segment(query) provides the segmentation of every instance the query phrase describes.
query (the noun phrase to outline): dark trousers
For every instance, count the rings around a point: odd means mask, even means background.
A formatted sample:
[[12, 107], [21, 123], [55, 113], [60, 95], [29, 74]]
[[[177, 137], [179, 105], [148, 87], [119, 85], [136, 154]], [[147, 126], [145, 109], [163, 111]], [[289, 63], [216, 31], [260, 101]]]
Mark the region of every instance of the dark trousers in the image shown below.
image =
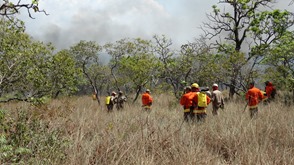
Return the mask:
[[106, 105], [107, 107], [108, 112], [112, 112], [113, 110], [114, 105], [112, 104], [108, 104]]
[[195, 117], [195, 114], [193, 112], [193, 107], [190, 107], [190, 111], [188, 112], [184, 112], [184, 119], [185, 121], [189, 121], [189, 120], [193, 121]]
[[250, 113], [250, 117], [253, 118], [257, 117], [258, 113], [258, 107], [254, 107], [256, 108], [251, 108], [249, 109]]
[[213, 105], [213, 109], [212, 114], [214, 115], [218, 115], [219, 106], [217, 106]]
[[124, 108], [123, 103], [117, 103], [117, 110], [120, 110]]
[[205, 119], [207, 115], [206, 113], [202, 113], [200, 114], [196, 114], [197, 123], [198, 122], [205, 122]]

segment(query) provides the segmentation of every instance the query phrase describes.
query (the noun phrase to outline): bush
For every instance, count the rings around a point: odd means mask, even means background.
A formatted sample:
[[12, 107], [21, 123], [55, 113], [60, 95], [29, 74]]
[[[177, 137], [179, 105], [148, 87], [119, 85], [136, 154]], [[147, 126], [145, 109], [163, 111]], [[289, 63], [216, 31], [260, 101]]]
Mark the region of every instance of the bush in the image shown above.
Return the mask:
[[14, 118], [10, 117], [4, 110], [0, 110], [0, 163], [2, 164], [19, 163], [30, 162], [32, 163], [37, 161], [42, 164], [48, 163], [48, 160], [51, 160], [53, 164], [57, 163], [58, 164], [62, 162], [65, 158], [64, 149], [66, 146], [66, 140], [60, 138], [59, 130], [52, 130], [48, 129], [48, 124], [41, 121], [36, 118], [34, 118], [28, 113], [29, 111], [22, 110], [18, 110]]

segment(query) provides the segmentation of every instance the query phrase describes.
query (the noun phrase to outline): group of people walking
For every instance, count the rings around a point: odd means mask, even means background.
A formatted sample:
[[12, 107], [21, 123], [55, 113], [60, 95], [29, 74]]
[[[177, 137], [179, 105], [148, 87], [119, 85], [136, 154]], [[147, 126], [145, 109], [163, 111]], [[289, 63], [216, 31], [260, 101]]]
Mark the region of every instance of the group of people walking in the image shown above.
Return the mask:
[[116, 105], [117, 110], [122, 110], [124, 108], [124, 104], [127, 100], [127, 97], [122, 93], [124, 92], [120, 91], [119, 90], [118, 95], [114, 90], [109, 97], [108, 95], [106, 98], [106, 105], [108, 112], [114, 111], [113, 110], [114, 106]]
[[218, 112], [219, 108], [223, 108], [224, 106], [224, 98], [221, 91], [218, 90], [218, 85], [213, 83], [212, 88], [213, 90], [211, 94], [208, 87], [201, 90], [200, 89], [199, 85], [196, 83], [194, 83], [190, 86], [186, 86], [185, 88], [185, 92], [182, 96], [180, 100], [180, 104], [183, 106], [184, 112], [184, 120], [187, 121], [191, 120], [192, 121], [199, 121], [204, 122], [207, 115], [207, 107], [211, 102], [213, 106], [213, 115], [218, 115]]
[[276, 93], [276, 89], [274, 85], [271, 82], [267, 81], [265, 83], [265, 91], [264, 93], [259, 89], [256, 87], [254, 82], [249, 83], [249, 89], [246, 94], [246, 96], [247, 106], [249, 107], [250, 117], [253, 118], [257, 116], [258, 112], [258, 104], [262, 101], [264, 101], [266, 104], [274, 100], [275, 98]]
[[[115, 106], [118, 109], [116, 110], [120, 110], [124, 108], [124, 103], [127, 102], [127, 98], [123, 93], [122, 91], [119, 91], [118, 94], [114, 91], [110, 94], [112, 95], [107, 96], [105, 102], [107, 109], [108, 112], [112, 112]], [[149, 89], [145, 89], [147, 90], [142, 94], [142, 105], [143, 109], [150, 112], [151, 108], [151, 107], [153, 100], [152, 96], [149, 94], [151, 93]]]
[[[212, 104], [212, 115], [218, 115], [220, 109], [224, 109], [225, 104], [224, 103], [224, 97], [222, 93], [218, 88], [218, 84], [214, 83], [212, 86], [212, 92], [209, 91], [209, 87], [203, 88], [202, 91], [197, 83], [194, 83], [189, 86], [184, 87], [184, 93], [180, 99], [180, 103], [183, 107], [184, 115], [184, 121], [193, 121], [204, 122], [207, 115], [207, 108], [210, 103]], [[249, 83], [249, 88], [246, 93], [245, 98], [247, 102], [245, 110], [248, 106], [250, 114], [252, 118], [256, 116], [258, 112], [258, 104], [262, 101], [268, 103], [272, 101], [275, 97], [276, 93], [276, 89], [271, 82], [267, 81], [265, 83], [265, 92], [263, 93], [260, 89], [256, 88], [254, 82]], [[124, 103], [128, 100], [121, 90], [117, 93], [113, 91], [110, 96], [106, 96], [106, 104], [108, 112], [112, 112], [115, 105], [118, 111], [124, 108]], [[141, 98], [143, 110], [150, 112], [153, 101], [150, 90], [146, 89]]]
[[[197, 83], [194, 83], [190, 86], [185, 86], [185, 92], [180, 99], [180, 103], [183, 107], [184, 111], [184, 121], [197, 121], [204, 122], [207, 115], [207, 108], [210, 103], [212, 104], [212, 115], [218, 115], [219, 109], [224, 109], [225, 104], [224, 103], [224, 97], [222, 93], [218, 88], [218, 84], [214, 83], [212, 86], [212, 94], [209, 90], [209, 86], [201, 90]], [[265, 91], [264, 93], [259, 89], [254, 86], [254, 82], [249, 83], [249, 88], [246, 93], [245, 98], [247, 103], [246, 107], [249, 106], [250, 117], [253, 118], [257, 115], [258, 111], [258, 104], [262, 101], [268, 103], [274, 100], [276, 93], [276, 89], [271, 82], [267, 81], [265, 83]]]

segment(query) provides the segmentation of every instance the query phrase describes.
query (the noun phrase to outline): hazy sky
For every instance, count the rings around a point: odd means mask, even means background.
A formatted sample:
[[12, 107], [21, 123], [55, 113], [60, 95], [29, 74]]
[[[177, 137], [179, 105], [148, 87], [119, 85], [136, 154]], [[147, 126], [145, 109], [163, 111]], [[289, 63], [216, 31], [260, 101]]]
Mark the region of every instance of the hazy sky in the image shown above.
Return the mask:
[[[108, 42], [113, 42], [125, 38], [135, 38], [139, 37], [143, 39], [151, 39], [153, 35], [165, 35], [172, 40], [175, 46], [178, 47], [198, 37], [202, 32], [198, 27], [205, 21], [207, 21], [206, 14], [212, 11], [211, 6], [218, 3], [218, 0], [40, 0], [40, 9], [45, 9], [49, 15], [47, 16], [41, 13], [31, 13], [35, 19], [29, 19], [26, 12], [22, 11], [20, 18], [26, 22], [27, 32], [35, 39], [46, 42], [51, 42], [55, 45], [57, 49], [66, 49], [81, 40], [96, 41], [102, 45]], [[294, 5], [288, 6], [290, 0], [279, 0], [279, 8], [285, 8], [293, 11]], [[26, 3], [26, 0], [21, 1]]]

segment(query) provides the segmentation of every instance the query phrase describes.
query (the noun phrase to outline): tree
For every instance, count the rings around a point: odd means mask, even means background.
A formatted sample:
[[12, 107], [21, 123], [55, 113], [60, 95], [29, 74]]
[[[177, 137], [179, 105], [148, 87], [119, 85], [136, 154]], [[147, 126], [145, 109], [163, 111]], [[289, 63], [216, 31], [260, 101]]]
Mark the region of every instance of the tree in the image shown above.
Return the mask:
[[70, 48], [70, 52], [75, 59], [78, 68], [81, 68], [82, 72], [87, 80], [91, 86], [96, 96], [98, 104], [100, 104], [100, 100], [98, 96], [100, 91], [99, 90], [98, 85], [103, 82], [98, 81], [97, 77], [97, 73], [94, 72], [98, 70], [92, 68], [98, 68], [101, 64], [99, 60], [99, 52], [103, 49], [100, 45], [93, 41], [83, 41], [83, 40], [78, 43]]
[[152, 46], [150, 41], [144, 40], [138, 38], [136, 39], [125, 39], [121, 40], [115, 44], [107, 44], [106, 47], [108, 54], [112, 55], [111, 66], [112, 74], [116, 82], [117, 89], [120, 90], [122, 86], [130, 85], [136, 93], [135, 97], [133, 101], [134, 102], [136, 101], [142, 89], [150, 82], [152, 77], [157, 69], [158, 61], [152, 53]]
[[197, 83], [202, 86], [208, 85], [209, 82], [212, 82], [218, 79], [218, 74], [217, 63], [216, 59], [213, 55], [211, 46], [209, 45], [204, 37], [202, 37], [190, 43], [185, 44], [181, 46], [180, 56], [180, 60], [176, 60], [181, 62], [179, 65], [179, 67], [183, 66], [187, 70], [184, 73], [186, 82]]
[[[167, 38], [164, 35], [160, 36], [155, 35], [153, 37], [155, 41], [154, 51], [159, 58], [159, 60], [161, 63], [162, 70], [160, 73], [160, 78], [164, 80], [167, 84], [171, 85], [175, 96], [177, 98], [181, 97], [180, 96], [179, 91], [181, 91], [181, 83], [184, 79], [183, 78], [183, 73], [177, 74], [180, 70], [177, 70], [179, 69], [176, 58], [174, 58], [176, 52], [171, 49], [172, 41], [172, 40]], [[183, 70], [181, 70], [181, 71], [185, 71]]]
[[210, 55], [211, 48], [210, 47], [206, 42], [204, 38], [200, 38], [190, 43], [185, 44], [181, 46], [181, 49], [178, 56], [173, 57], [174, 59], [174, 65], [171, 65], [172, 72], [171, 77], [172, 77], [174, 82], [177, 82], [178, 86], [177, 92], [175, 92], [177, 98], [180, 98], [182, 94], [183, 87], [192, 83], [197, 83], [200, 85], [207, 85], [207, 83], [213, 81], [210, 79], [214, 77], [212, 75], [213, 73], [209, 71], [209, 70], [213, 68], [213, 66], [209, 64], [212, 59]]
[[[248, 44], [253, 41], [253, 48], [251, 53], [249, 49], [249, 53], [246, 60], [244, 65], [249, 63], [252, 60], [256, 60], [262, 53], [268, 45], [279, 38], [286, 29], [292, 26], [293, 22], [291, 17], [291, 13], [285, 11], [275, 10], [271, 10], [270, 5], [273, 4], [273, 0], [257, 0], [253, 1], [249, 0], [220, 0], [220, 4], [228, 5], [231, 12], [225, 11], [221, 12], [219, 8], [215, 4], [213, 7], [213, 12], [207, 15], [210, 22], [204, 23], [204, 27], [201, 28], [204, 30], [206, 36], [211, 39], [217, 36], [224, 36], [223, 39], [228, 43], [233, 45], [236, 53], [231, 54], [229, 53], [233, 51], [223, 52], [229, 56], [233, 55], [237, 55], [241, 51], [244, 46], [245, 40]], [[243, 66], [236, 65], [232, 65], [230, 72], [231, 72], [229, 82], [226, 82], [230, 89], [230, 97], [232, 98], [236, 92], [236, 88], [238, 85], [238, 78], [241, 70]], [[223, 45], [222, 40], [217, 40], [216, 43], [219, 46]], [[247, 48], [250, 49], [250, 46]]]
[[56, 97], [60, 94], [69, 94], [77, 90], [77, 78], [79, 74], [78, 70], [75, 69], [75, 60], [69, 55], [68, 51], [61, 51], [54, 55], [53, 54], [54, 48], [50, 43], [46, 44], [38, 41], [34, 41], [29, 35], [24, 32], [24, 26], [17, 26], [16, 24], [23, 23], [18, 20], [12, 22], [4, 19], [0, 19], [0, 34], [2, 38], [0, 40], [0, 94], [4, 97], [3, 102], [14, 100], [29, 101], [41, 101], [43, 97]]
[[121, 86], [126, 83], [125, 82], [121, 82], [117, 79], [119, 79], [118, 74], [119, 74], [117, 70], [120, 60], [130, 52], [131, 52], [133, 46], [132, 42], [128, 41], [129, 40], [125, 38], [115, 42], [116, 43], [108, 43], [104, 45], [104, 47], [106, 51], [107, 54], [111, 56], [111, 59], [109, 65], [111, 72], [111, 74], [114, 80], [115, 88], [118, 90], [120, 90], [119, 86]]
[[62, 50], [60, 51], [54, 55], [52, 57], [49, 64], [49, 69], [51, 70], [49, 78], [50, 78], [52, 84], [51, 87], [51, 97], [56, 98], [62, 93], [68, 95], [72, 94], [78, 90], [77, 85], [81, 83], [79, 81], [81, 78], [81, 70], [78, 68], [76, 68], [76, 63], [75, 59], [71, 56], [69, 51], [67, 50]]
[[190, 83], [198, 83], [202, 85], [207, 85], [208, 82], [214, 81], [217, 77], [212, 76], [219, 74], [211, 70], [216, 67], [215, 62], [212, 57], [210, 45], [209, 46], [204, 38], [197, 39], [193, 42], [182, 45], [179, 53], [171, 49], [172, 41], [164, 36], [154, 36], [155, 42], [154, 50], [159, 59], [161, 65], [160, 74], [160, 78], [167, 84], [171, 87], [175, 97], [178, 99], [182, 96], [183, 92], [183, 88]]
[[274, 43], [271, 47], [268, 52], [268, 56], [261, 63], [267, 66], [265, 77], [263, 78], [269, 79], [274, 81], [279, 88], [288, 91], [292, 92], [292, 100], [294, 103], [294, 48], [294, 31], [288, 31], [278, 40], [274, 42]]
[[30, 37], [25, 33], [23, 27], [19, 28], [16, 24], [22, 23], [17, 20], [13, 22], [2, 19], [0, 21], [1, 30], [0, 31], [2, 37], [0, 41], [0, 56], [1, 60], [0, 65], [1, 70], [0, 75], [0, 83], [1, 93], [5, 94], [13, 92], [18, 95], [13, 96], [7, 100], [14, 100], [12, 99], [23, 100], [27, 100], [27, 97], [41, 97], [48, 93], [43, 90], [47, 90], [47, 88], [41, 88], [47, 85], [47, 81], [43, 82], [43, 81], [48, 79], [42, 76], [46, 76], [46, 59], [52, 52], [53, 48], [49, 45], [45, 45], [40, 42], [32, 41]]

